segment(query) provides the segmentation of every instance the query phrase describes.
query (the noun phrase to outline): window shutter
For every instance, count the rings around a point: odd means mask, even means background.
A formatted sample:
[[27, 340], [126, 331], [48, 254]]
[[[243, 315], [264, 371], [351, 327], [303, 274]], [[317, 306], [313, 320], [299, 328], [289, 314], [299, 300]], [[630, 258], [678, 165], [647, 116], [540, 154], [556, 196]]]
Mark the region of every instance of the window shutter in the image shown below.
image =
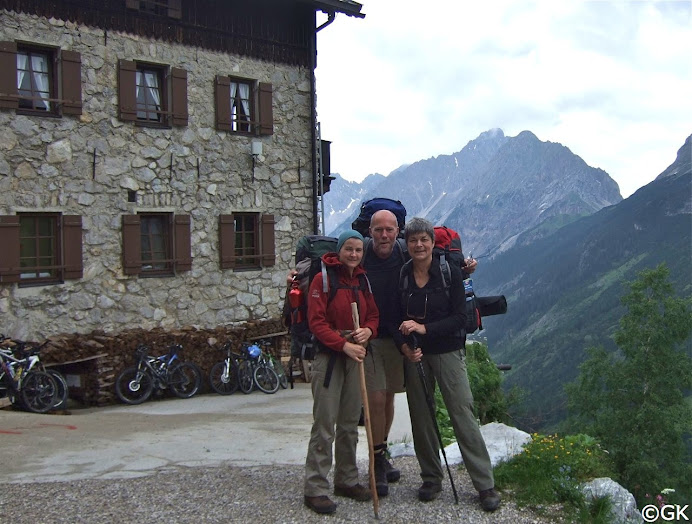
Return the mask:
[[179, 68], [171, 68], [172, 100], [172, 115], [173, 113], [172, 125], [177, 126], [187, 126], [188, 122], [188, 109], [187, 86], [187, 71]]
[[139, 10], [140, 8], [140, 0], [126, 0], [126, 7], [129, 9]]
[[275, 266], [275, 224], [274, 215], [261, 215], [261, 245], [262, 247], [261, 258], [263, 266]]
[[273, 120], [272, 97], [273, 88], [271, 83], [259, 83], [259, 119], [260, 123], [259, 130], [259, 135], [273, 135]]
[[137, 119], [136, 100], [136, 62], [121, 59], [119, 60], [118, 75], [119, 116], [120, 120], [127, 121], [134, 121]]
[[168, 17], [176, 19], [181, 19], [182, 15], [181, 0], [168, 0]]
[[219, 237], [220, 265], [221, 269], [233, 269], [235, 266], [235, 236], [234, 219], [233, 215], [219, 215]]
[[3, 246], [0, 250], [0, 282], [4, 283], [19, 282], [20, 278], [19, 263], [20, 238], [19, 233], [20, 227], [20, 220], [18, 215], [9, 215], [7, 216], [0, 216], [0, 246]]
[[175, 254], [174, 252], [175, 266], [175, 271], [190, 271], [192, 266], [191, 247], [191, 220], [189, 215], [175, 215], [174, 220], [175, 225], [174, 240]]
[[62, 113], [70, 115], [81, 115], [82, 111], [81, 80], [81, 56], [78, 52], [63, 50], [61, 53], [61, 66], [62, 88], [61, 96], [62, 108]]
[[216, 126], [218, 130], [228, 131], [232, 131], [230, 92], [230, 78], [225, 76], [217, 75], [215, 81], [215, 98], [216, 120]]
[[79, 279], [83, 277], [82, 242], [82, 217], [77, 215], [65, 215], [62, 217], [63, 239], [63, 252], [64, 280], [75, 279]]
[[142, 271], [141, 252], [141, 221], [139, 215], [122, 215], [123, 255], [123, 273], [127, 275], [138, 275]]
[[3, 74], [0, 74], [0, 108], [18, 109], [17, 80], [17, 71], [16, 69], [17, 59], [16, 55], [17, 51], [17, 46], [15, 42], [9, 42], [0, 42], [0, 70]]

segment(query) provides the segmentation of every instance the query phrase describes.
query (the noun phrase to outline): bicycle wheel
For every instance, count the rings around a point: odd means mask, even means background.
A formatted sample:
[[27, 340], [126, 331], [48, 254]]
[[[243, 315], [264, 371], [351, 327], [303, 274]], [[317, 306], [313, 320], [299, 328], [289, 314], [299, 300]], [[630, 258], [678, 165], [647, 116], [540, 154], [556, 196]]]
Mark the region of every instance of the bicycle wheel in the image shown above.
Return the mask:
[[134, 405], [143, 403], [151, 396], [154, 385], [152, 378], [147, 372], [139, 372], [137, 366], [132, 366], [122, 371], [118, 376], [116, 380], [116, 393], [119, 399], [124, 403]]
[[169, 376], [168, 385], [175, 395], [180, 398], [189, 398], [195, 395], [199, 390], [201, 383], [201, 373], [198, 367], [194, 364], [190, 362], [182, 362], [169, 370]]
[[35, 413], [44, 413], [50, 410], [55, 404], [57, 386], [54, 378], [46, 372], [38, 371], [29, 371], [22, 380], [20, 392], [23, 407]]
[[275, 371], [265, 363], [261, 363], [255, 368], [254, 375], [254, 381], [260, 390], [268, 394], [275, 393], [279, 388], [279, 379]]
[[253, 370], [252, 366], [250, 362], [246, 360], [240, 362], [238, 369], [239, 387], [242, 392], [246, 394], [251, 393], [254, 387], [254, 383]]
[[233, 393], [238, 390], [239, 386], [238, 371], [236, 364], [232, 361], [222, 361], [217, 363], [212, 367], [209, 378], [213, 390], [222, 395], [228, 395]]
[[55, 403], [53, 409], [59, 410], [67, 408], [68, 390], [68, 386], [65, 378], [58, 370], [48, 369], [46, 372], [54, 378], [57, 387]]
[[283, 364], [274, 358], [272, 358], [272, 367], [276, 373], [279, 379], [279, 384], [282, 389], [288, 389], [288, 378], [285, 371]]

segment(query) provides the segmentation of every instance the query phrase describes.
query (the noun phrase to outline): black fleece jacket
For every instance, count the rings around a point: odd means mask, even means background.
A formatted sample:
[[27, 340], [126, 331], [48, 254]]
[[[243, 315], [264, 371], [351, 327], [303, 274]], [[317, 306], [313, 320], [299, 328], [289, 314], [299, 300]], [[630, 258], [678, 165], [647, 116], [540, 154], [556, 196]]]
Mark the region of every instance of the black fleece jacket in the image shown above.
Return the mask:
[[[433, 256], [429, 280], [423, 288], [418, 288], [413, 277], [412, 261], [403, 266], [399, 287], [399, 307], [400, 321], [411, 319], [425, 325], [427, 335], [417, 335], [419, 344], [424, 354], [440, 354], [464, 348], [465, 338], [466, 307], [462, 273], [460, 268], [450, 264], [451, 274], [451, 284], [448, 290], [449, 297], [444, 288], [438, 256]], [[395, 342], [400, 349], [404, 342], [411, 344], [411, 339], [396, 331], [394, 335]]]

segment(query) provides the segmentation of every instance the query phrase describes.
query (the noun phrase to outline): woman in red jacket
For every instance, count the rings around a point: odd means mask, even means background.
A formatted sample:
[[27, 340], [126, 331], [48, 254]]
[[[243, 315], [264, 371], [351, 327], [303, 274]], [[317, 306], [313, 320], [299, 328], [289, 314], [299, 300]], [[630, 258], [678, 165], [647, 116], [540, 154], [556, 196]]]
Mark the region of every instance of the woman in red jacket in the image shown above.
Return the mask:
[[[322, 259], [327, 268], [327, 275], [336, 275], [328, 279], [330, 287], [337, 280], [336, 290], [323, 291], [323, 273], [318, 273], [311, 283], [307, 298], [309, 327], [319, 343], [319, 349], [312, 364], [313, 424], [307, 453], [304, 492], [304, 504], [317, 513], [334, 513], [337, 505], [329, 498], [329, 482], [327, 477], [332, 464], [332, 444], [335, 449], [334, 494], [362, 501], [370, 500], [370, 490], [358, 483], [358, 471], [356, 461], [356, 448], [358, 437], [358, 424], [362, 403], [360, 392], [358, 365], [364, 360], [368, 339], [376, 337], [379, 314], [364, 271], [360, 265], [363, 255], [363, 236], [352, 229], [340, 234], [336, 253], [326, 253]], [[361, 326], [354, 330], [351, 302], [357, 302]]]

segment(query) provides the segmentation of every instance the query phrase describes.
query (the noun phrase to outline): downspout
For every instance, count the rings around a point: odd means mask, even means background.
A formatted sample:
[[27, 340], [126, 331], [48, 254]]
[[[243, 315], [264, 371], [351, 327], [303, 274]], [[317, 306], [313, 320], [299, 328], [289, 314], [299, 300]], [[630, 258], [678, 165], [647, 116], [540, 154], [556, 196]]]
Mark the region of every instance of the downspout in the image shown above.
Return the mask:
[[311, 129], [312, 145], [312, 179], [313, 225], [313, 234], [319, 234], [318, 200], [319, 167], [317, 164], [317, 147], [318, 147], [316, 131], [317, 123], [316, 100], [316, 83], [315, 79], [316, 59], [316, 47], [317, 33], [335, 20], [336, 13], [333, 11], [328, 13], [328, 20], [324, 23], [315, 29], [313, 36], [310, 43], [311, 77], [311, 119], [312, 125]]

